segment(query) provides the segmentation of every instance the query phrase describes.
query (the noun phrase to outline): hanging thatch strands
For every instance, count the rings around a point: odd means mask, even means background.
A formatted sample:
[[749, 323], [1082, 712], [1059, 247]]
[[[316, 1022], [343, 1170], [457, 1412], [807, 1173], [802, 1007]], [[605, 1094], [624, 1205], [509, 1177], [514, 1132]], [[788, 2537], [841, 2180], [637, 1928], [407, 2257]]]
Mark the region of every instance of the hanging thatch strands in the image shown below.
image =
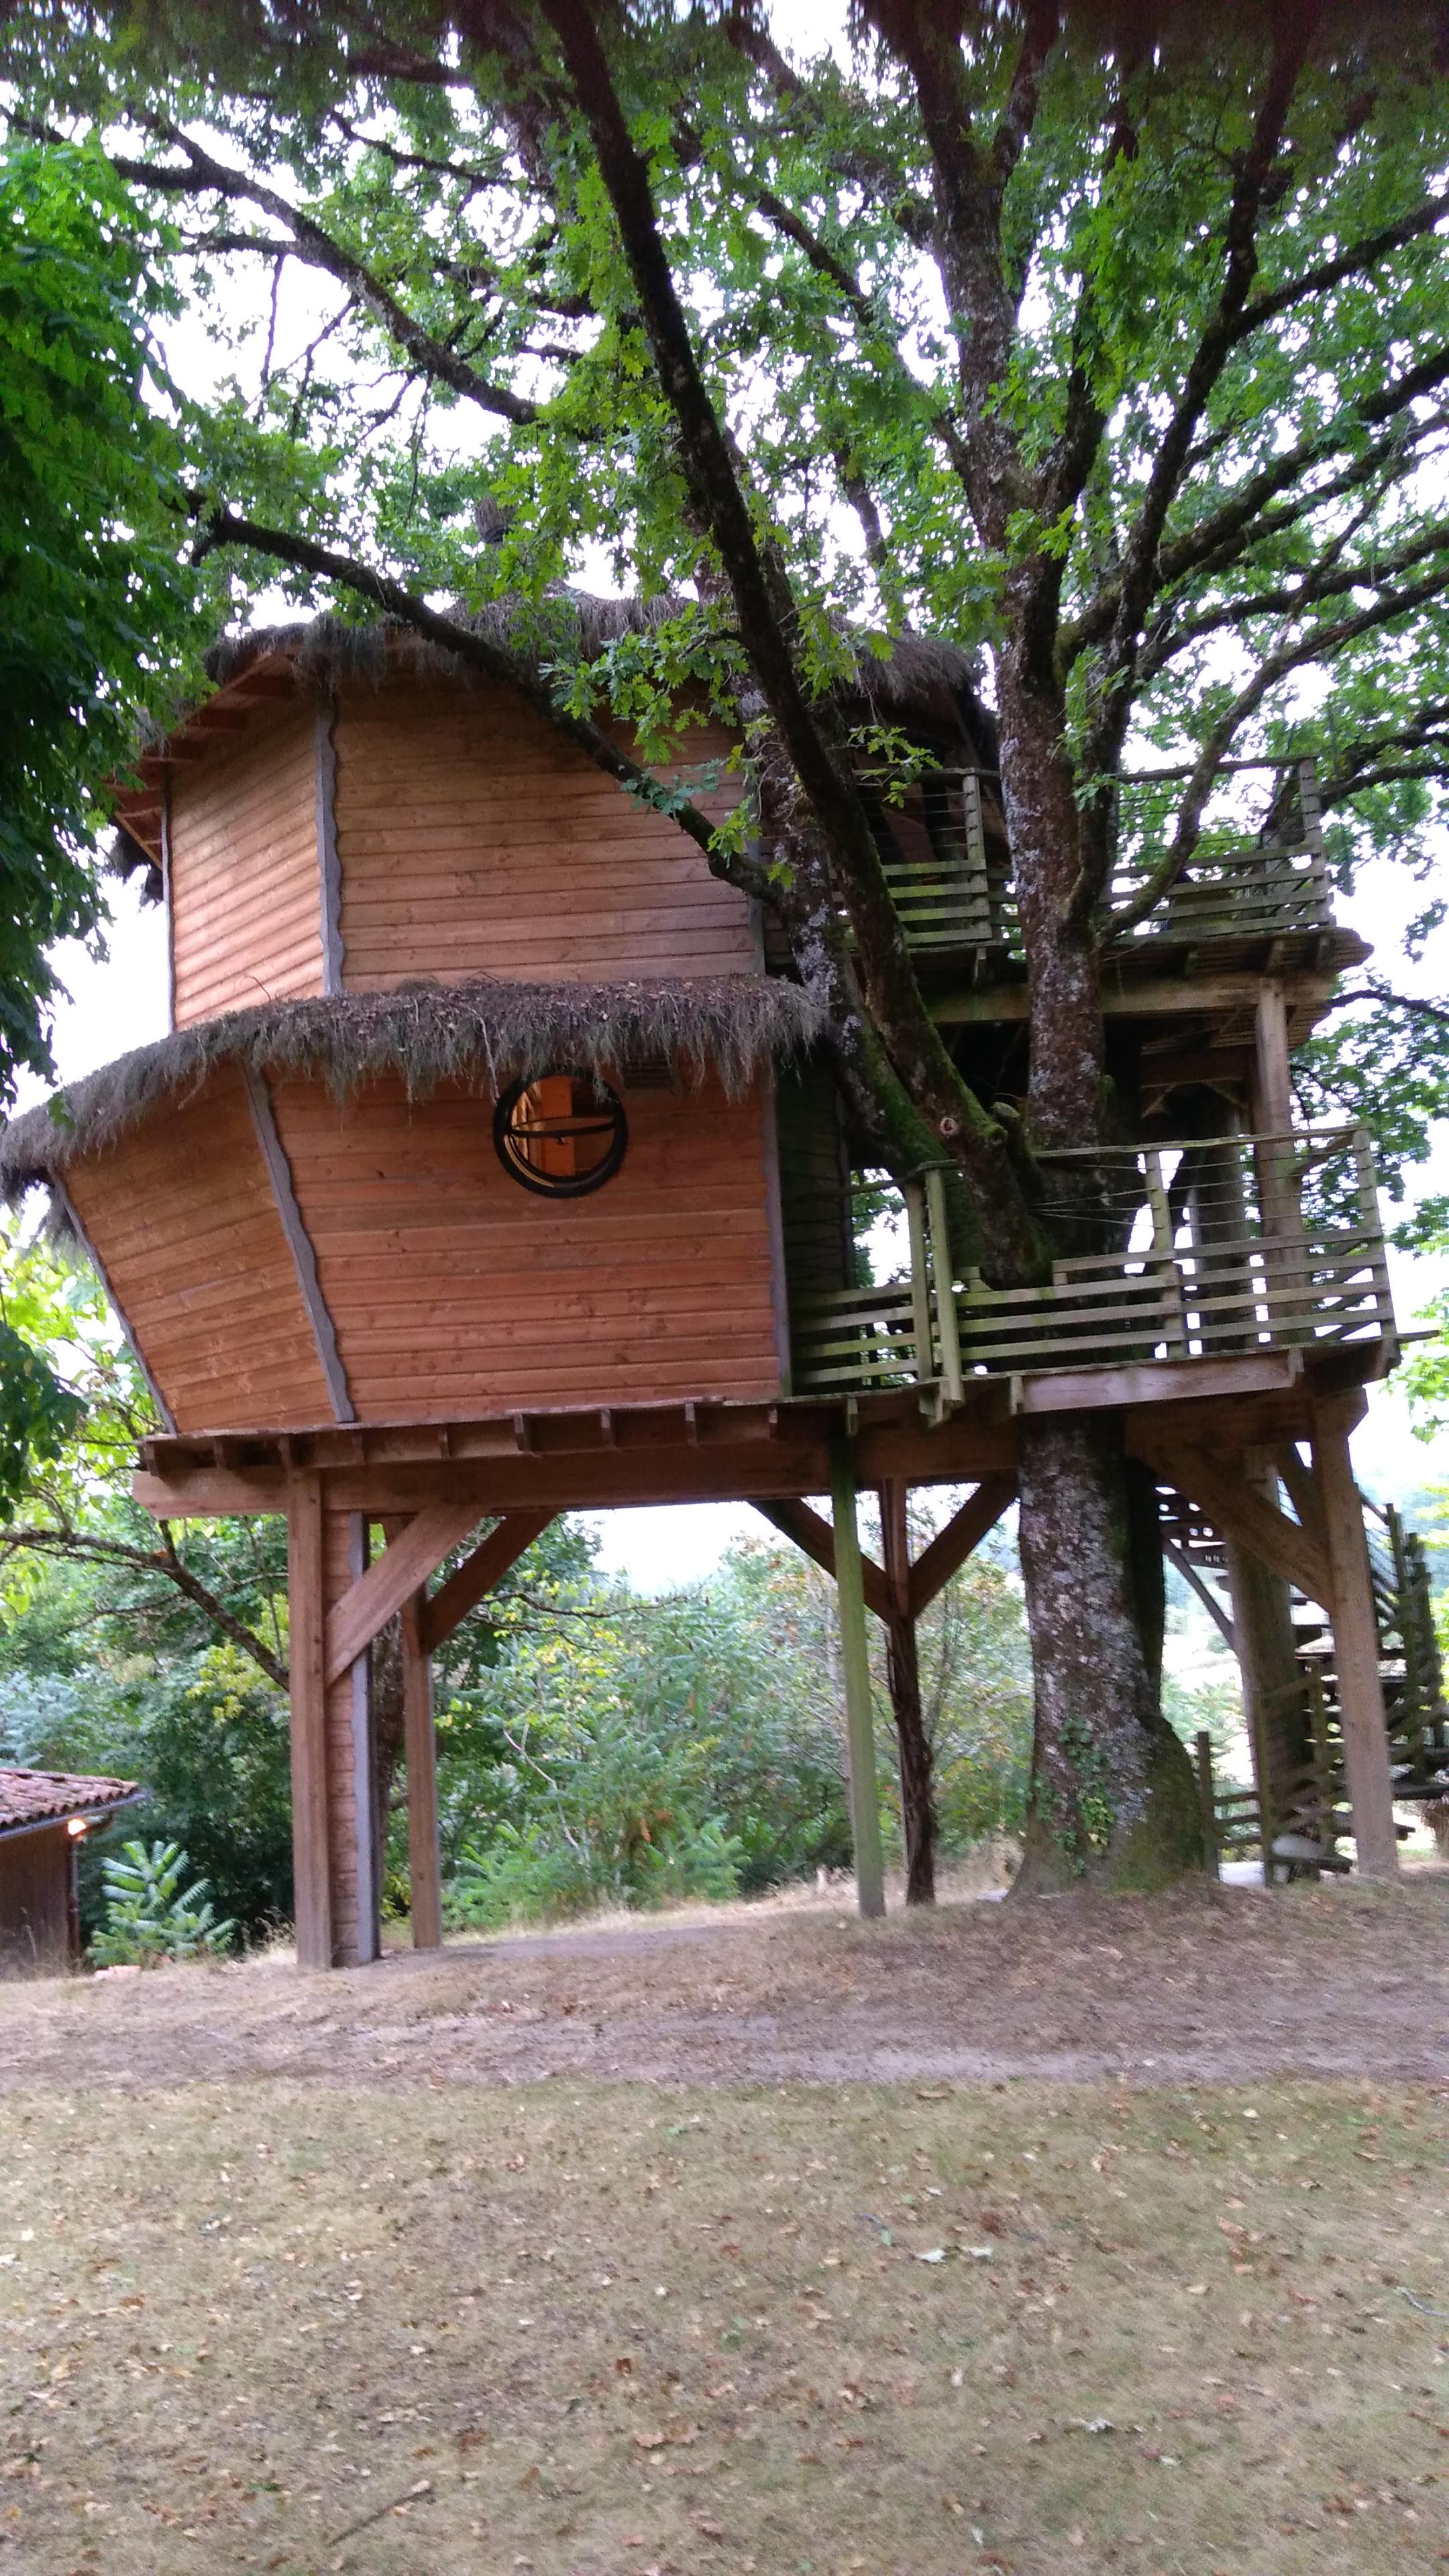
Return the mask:
[[30, 1187], [56, 1180], [74, 1159], [111, 1145], [161, 1100], [189, 1097], [219, 1064], [237, 1063], [253, 1074], [318, 1073], [340, 1098], [384, 1073], [401, 1074], [411, 1098], [424, 1098], [446, 1080], [464, 1080], [485, 1095], [558, 1066], [599, 1073], [665, 1061], [693, 1083], [713, 1069], [730, 1095], [738, 1098], [774, 1062], [793, 1055], [823, 1034], [825, 1012], [804, 989], [777, 979], [732, 977], [622, 983], [413, 985], [386, 992], [292, 1001], [240, 1011], [193, 1026], [125, 1056], [0, 1129], [0, 1189], [13, 1203]]

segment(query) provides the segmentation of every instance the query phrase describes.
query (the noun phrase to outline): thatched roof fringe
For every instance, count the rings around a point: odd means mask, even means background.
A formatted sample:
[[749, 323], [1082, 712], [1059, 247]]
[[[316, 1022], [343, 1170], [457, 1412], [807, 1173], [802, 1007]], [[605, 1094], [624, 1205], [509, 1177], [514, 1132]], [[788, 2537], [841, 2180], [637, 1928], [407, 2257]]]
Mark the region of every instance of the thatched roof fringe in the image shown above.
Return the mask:
[[[478, 677], [442, 647], [391, 622], [375, 619], [355, 624], [327, 614], [222, 640], [205, 658], [209, 675], [221, 686], [270, 654], [288, 658], [299, 680], [325, 684], [351, 679], [377, 682], [398, 669], [464, 681]], [[455, 608], [450, 612], [467, 631], [538, 663], [591, 661], [622, 635], [647, 633], [698, 605], [681, 595], [611, 599], [569, 589], [532, 602], [508, 596], [471, 611]], [[979, 704], [980, 673], [971, 653], [940, 639], [909, 634], [894, 638], [884, 659], [861, 638], [855, 647], [859, 694], [879, 719], [924, 717], [944, 701], [959, 703], [968, 720], [990, 732], [991, 721]]]
[[485, 1095], [556, 1066], [603, 1073], [665, 1058], [696, 1083], [712, 1068], [733, 1097], [743, 1093], [771, 1062], [810, 1045], [826, 1028], [825, 1009], [800, 987], [777, 979], [738, 977], [592, 985], [478, 984], [450, 987], [415, 984], [384, 992], [270, 1004], [199, 1024], [124, 1057], [0, 1129], [0, 1192], [13, 1203], [30, 1187], [59, 1179], [73, 1159], [111, 1145], [161, 1101], [187, 1098], [221, 1064], [234, 1063], [260, 1074], [318, 1074], [340, 1098], [381, 1074], [400, 1073], [412, 1098], [425, 1097], [445, 1080], [461, 1080]]

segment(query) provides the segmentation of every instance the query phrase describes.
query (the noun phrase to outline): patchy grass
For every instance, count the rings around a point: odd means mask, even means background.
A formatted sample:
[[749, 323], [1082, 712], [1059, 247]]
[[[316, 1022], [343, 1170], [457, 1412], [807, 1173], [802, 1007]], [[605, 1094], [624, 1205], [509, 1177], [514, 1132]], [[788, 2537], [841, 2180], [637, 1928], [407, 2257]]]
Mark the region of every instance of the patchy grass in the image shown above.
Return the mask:
[[[1267, 2082], [1247, 2088], [1013, 2084], [660, 2088], [563, 2078], [533, 2085], [305, 2082], [289, 2076], [118, 2092], [12, 2091], [0, 2188], [1, 2564], [33, 2576], [229, 2576], [246, 2569], [367, 2576], [709, 2576], [962, 2576], [967, 2569], [1175, 2576], [1273, 2576], [1433, 2565], [1449, 2555], [1449, 2256], [1441, 2225], [1445, 2098], [1404, 2084]], [[228, 1980], [197, 1987], [224, 2014]]]

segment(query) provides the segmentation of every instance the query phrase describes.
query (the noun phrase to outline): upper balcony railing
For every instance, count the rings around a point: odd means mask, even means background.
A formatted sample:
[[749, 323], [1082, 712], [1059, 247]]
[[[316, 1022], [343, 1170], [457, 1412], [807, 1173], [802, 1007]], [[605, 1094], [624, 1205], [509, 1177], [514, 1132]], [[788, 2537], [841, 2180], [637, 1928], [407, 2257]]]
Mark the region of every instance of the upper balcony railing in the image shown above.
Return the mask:
[[1363, 1129], [1316, 1129], [1277, 1138], [1226, 1137], [1147, 1147], [1058, 1153], [1043, 1158], [1045, 1220], [1068, 1249], [1054, 1262], [1050, 1282], [1001, 1290], [951, 1263], [945, 1171], [933, 1168], [905, 1191], [909, 1261], [883, 1283], [800, 1298], [792, 1320], [792, 1387], [798, 1395], [920, 1385], [938, 1405], [960, 1402], [969, 1376], [1030, 1374], [1359, 1343], [1376, 1343], [1375, 1367], [1398, 1351], [1371, 1148]]
[[[986, 828], [998, 783], [988, 772], [941, 769], [912, 784], [902, 805], [886, 807], [892, 849], [883, 854], [886, 879], [913, 950], [994, 949], [1016, 958], [1022, 953], [1020, 924], [1001, 831]], [[1226, 940], [1263, 941], [1316, 933], [1332, 927], [1331, 884], [1322, 843], [1315, 766], [1307, 759], [1285, 773], [1286, 794], [1275, 799], [1271, 837], [1222, 845], [1220, 834], [1207, 833], [1182, 876], [1150, 915], [1124, 934], [1124, 944], [1193, 946]], [[1160, 854], [1147, 821], [1132, 836], [1111, 881], [1108, 907], [1121, 912], [1132, 902]]]

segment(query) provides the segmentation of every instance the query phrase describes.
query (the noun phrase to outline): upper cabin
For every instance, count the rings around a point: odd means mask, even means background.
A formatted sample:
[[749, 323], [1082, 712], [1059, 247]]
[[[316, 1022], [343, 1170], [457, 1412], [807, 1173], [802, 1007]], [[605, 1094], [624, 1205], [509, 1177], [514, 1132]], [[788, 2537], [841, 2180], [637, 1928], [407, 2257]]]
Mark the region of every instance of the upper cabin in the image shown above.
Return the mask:
[[[1361, 944], [1335, 928], [1309, 775], [1280, 781], [1267, 836], [1247, 848], [1210, 842], [1162, 914], [1124, 941], [1107, 979], [1109, 1064], [1141, 1137], [1103, 1182], [1102, 1234], [1041, 1289], [995, 1292], [955, 1258], [939, 1174], [908, 1188], [898, 1277], [874, 1281], [854, 1239], [851, 1144], [809, 1001], [757, 907], [720, 878], [667, 812], [628, 796], [517, 695], [387, 633], [317, 626], [232, 647], [215, 690], [141, 766], [121, 827], [167, 903], [173, 1035], [75, 1088], [63, 1127], [41, 1112], [14, 1123], [0, 1154], [11, 1188], [48, 1180], [98, 1265], [171, 1425], [186, 1432], [440, 1421], [585, 1408], [761, 1401], [916, 1385], [939, 1412], [975, 1372], [1033, 1373], [1351, 1340], [1377, 1369], [1393, 1335], [1370, 1167], [1352, 1138], [1265, 1151], [1264, 997], [1283, 1049], [1308, 1029]], [[915, 643], [874, 680], [875, 712], [909, 731], [929, 763], [900, 798], [873, 790], [880, 847], [927, 997], [985, 1098], [1024, 1093], [1026, 993], [1002, 816], [965, 657]], [[738, 799], [726, 733], [690, 723], [678, 743], [695, 801], [724, 815]]]

